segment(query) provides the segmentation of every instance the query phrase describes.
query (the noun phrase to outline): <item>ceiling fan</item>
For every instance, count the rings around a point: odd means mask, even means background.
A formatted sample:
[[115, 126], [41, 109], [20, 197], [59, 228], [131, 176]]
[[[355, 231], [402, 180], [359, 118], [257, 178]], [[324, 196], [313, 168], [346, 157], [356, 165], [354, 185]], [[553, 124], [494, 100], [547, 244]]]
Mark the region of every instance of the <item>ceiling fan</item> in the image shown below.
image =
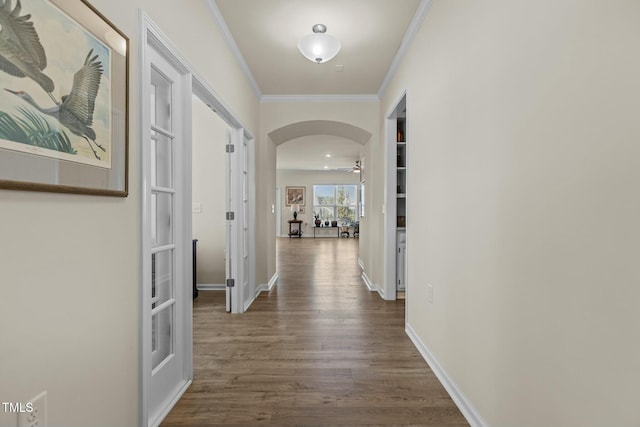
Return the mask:
[[335, 169], [335, 171], [342, 172], [347, 172], [360, 173], [361, 171], [360, 161], [358, 160], [356, 160], [354, 166], [349, 168], [339, 168]]

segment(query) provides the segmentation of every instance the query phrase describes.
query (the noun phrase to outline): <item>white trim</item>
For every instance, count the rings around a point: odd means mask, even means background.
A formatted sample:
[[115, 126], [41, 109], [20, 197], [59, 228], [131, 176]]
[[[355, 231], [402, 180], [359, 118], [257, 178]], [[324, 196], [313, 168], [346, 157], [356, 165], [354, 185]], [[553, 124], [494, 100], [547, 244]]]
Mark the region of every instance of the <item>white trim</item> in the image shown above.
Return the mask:
[[187, 383], [183, 385], [174, 396], [168, 403], [163, 411], [159, 414], [157, 418], [151, 422], [150, 427], [158, 427], [166, 417], [181, 398], [192, 383], [191, 378]]
[[279, 274], [280, 273], [276, 272], [269, 281], [268, 284], [260, 284], [257, 289], [256, 296], [260, 293], [263, 292], [268, 292], [272, 290], [277, 284], [279, 280]]
[[225, 291], [226, 289], [226, 285], [224, 284], [197, 284], [197, 289], [200, 291]]
[[365, 268], [364, 263], [359, 257], [357, 261], [362, 271], [363, 270], [364, 272]]
[[288, 103], [323, 102], [379, 102], [381, 98], [376, 94], [365, 94], [343, 95], [334, 94], [322, 95], [304, 95], [263, 95], [259, 98], [261, 103]]
[[271, 278], [266, 286], [267, 286], [266, 291], [271, 291], [277, 284], [279, 280], [279, 274], [277, 271]]
[[415, 37], [428, 13], [432, 4], [433, 0], [422, 0], [411, 22], [406, 31], [400, 46], [380, 87], [378, 93], [378, 97], [382, 98], [388, 85], [395, 75], [400, 63], [406, 54], [409, 46]]
[[[139, 309], [138, 321], [139, 325], [138, 338], [139, 363], [138, 382], [138, 401], [138, 426], [148, 426], [148, 403], [147, 396], [150, 382], [147, 372], [151, 370], [150, 353], [146, 347], [147, 340], [146, 331], [151, 330], [151, 320], [147, 318], [147, 310]], [[149, 29], [152, 25], [151, 21], [147, 18], [142, 9], [138, 9], [138, 36], [139, 40], [138, 57], [140, 85], [146, 87], [150, 84], [150, 78], [144, 70], [148, 51], [148, 35]], [[147, 267], [151, 264], [146, 255], [145, 236], [146, 231], [141, 225], [138, 230], [139, 238], [139, 263], [140, 267], [138, 278], [140, 284], [145, 283]], [[138, 111], [138, 123], [142, 124], [151, 121], [144, 116], [149, 114], [144, 107], [145, 100], [140, 100], [141, 105]], [[149, 214], [149, 207], [140, 197], [141, 218], [147, 218]], [[143, 285], [139, 285], [139, 300], [142, 304], [146, 304], [147, 294]], [[145, 180], [139, 179], [139, 191], [142, 196], [147, 190]], [[144, 162], [149, 160], [141, 159], [142, 168], [145, 169]], [[143, 127], [141, 125], [139, 130], [142, 138]]]
[[253, 296], [248, 300], [244, 302], [243, 313], [247, 311], [248, 309], [258, 296], [260, 292], [259, 288], [258, 290], [257, 288]]
[[[156, 426], [160, 423], [187, 389], [193, 379], [192, 311], [191, 288], [183, 287], [180, 300], [176, 302], [177, 311], [182, 318], [175, 322], [180, 329], [176, 329], [177, 342], [176, 347], [182, 354], [178, 360], [182, 365], [179, 386], [160, 407], [157, 414], [150, 414], [149, 400], [152, 374], [159, 369], [151, 370], [151, 351], [148, 345], [151, 334], [151, 313], [150, 296], [145, 290], [150, 281], [152, 247], [148, 221], [150, 209], [150, 195], [153, 189], [149, 177], [150, 172], [149, 148], [148, 144], [141, 144], [140, 167], [141, 171], [140, 188], [141, 194], [140, 245], [141, 265], [140, 278], [140, 290], [141, 294], [139, 355], [140, 377], [140, 426]], [[140, 81], [139, 94], [141, 99], [139, 132], [141, 141], [149, 141], [151, 129], [150, 110], [148, 93], [150, 85], [151, 57], [157, 55], [167, 62], [166, 66], [174, 68], [179, 75], [182, 86], [175, 100], [175, 109], [181, 112], [180, 121], [191, 121], [191, 73], [177, 55], [177, 50], [160, 30], [143, 11], [139, 8], [139, 35], [141, 41], [139, 55], [139, 75]], [[191, 185], [190, 178], [184, 181], [176, 181], [175, 186], [180, 192], [175, 193], [178, 198], [174, 212], [176, 218], [176, 241], [182, 241], [180, 236], [191, 236], [191, 214], [185, 207], [191, 205]], [[180, 165], [179, 169], [191, 170], [191, 126], [176, 131], [176, 137], [183, 139], [186, 143], [175, 153], [175, 163]], [[185, 242], [183, 258], [174, 260], [180, 268], [175, 271], [176, 277], [186, 284], [186, 279], [192, 277], [191, 266], [191, 245]]]
[[221, 31], [228, 46], [232, 52], [249, 83], [254, 93], [259, 100], [262, 95], [261, 90], [237, 44], [231, 33], [227, 24], [219, 9], [215, 0], [208, 0], [207, 3], [212, 14]]
[[472, 427], [489, 427], [489, 425], [482, 417], [478, 411], [455, 383], [421, 339], [418, 336], [409, 323], [406, 323], [405, 331], [424, 359], [448, 393], [463, 415]]
[[363, 271], [361, 275], [362, 278], [369, 291], [373, 291], [372, 292], [376, 290], [376, 288], [368, 277], [364, 271]]
[[254, 134], [236, 117], [238, 117], [231, 109], [220, 95], [210, 87], [206, 81], [197, 71], [192, 69], [190, 72], [192, 76], [192, 91], [210, 108], [217, 113], [220, 118], [232, 128], [242, 128], [245, 136], [249, 139], [254, 139]]

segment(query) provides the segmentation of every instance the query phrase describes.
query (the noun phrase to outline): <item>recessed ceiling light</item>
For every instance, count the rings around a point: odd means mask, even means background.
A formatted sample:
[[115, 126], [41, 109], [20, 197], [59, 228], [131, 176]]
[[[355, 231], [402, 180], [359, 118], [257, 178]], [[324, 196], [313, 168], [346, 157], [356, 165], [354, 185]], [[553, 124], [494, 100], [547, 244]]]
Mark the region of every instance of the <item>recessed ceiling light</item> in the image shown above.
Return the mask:
[[324, 169], [328, 169], [328, 165], [327, 167], [325, 164]]
[[329, 158], [331, 157], [331, 154], [329, 153], [325, 155], [328, 159]]

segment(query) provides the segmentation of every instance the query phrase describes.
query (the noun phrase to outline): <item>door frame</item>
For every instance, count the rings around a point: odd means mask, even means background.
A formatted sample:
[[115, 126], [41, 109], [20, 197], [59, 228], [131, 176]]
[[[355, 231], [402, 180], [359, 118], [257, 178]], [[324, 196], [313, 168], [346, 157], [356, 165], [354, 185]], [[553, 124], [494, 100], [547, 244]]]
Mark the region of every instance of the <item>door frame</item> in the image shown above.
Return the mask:
[[[153, 49], [174, 65], [183, 75], [186, 84], [185, 95], [176, 102], [182, 105], [187, 113], [184, 118], [185, 123], [192, 124], [191, 103], [194, 94], [217, 113], [236, 133], [248, 141], [251, 156], [254, 150], [255, 139], [253, 135], [207, 83], [143, 10], [139, 9], [138, 25], [139, 37], [139, 78], [140, 165], [141, 169], [140, 182], [141, 202], [139, 261], [140, 268], [139, 279], [139, 426], [156, 426], [160, 424], [192, 382], [193, 374], [192, 303], [192, 298], [185, 299], [184, 316], [184, 330], [175, 332], [184, 334], [183, 344], [185, 377], [186, 381], [156, 419], [150, 420], [148, 400], [149, 394], [151, 365], [150, 348], [146, 344], [151, 342], [150, 302], [144, 286], [148, 280], [149, 262], [150, 240], [147, 221], [148, 213], [147, 195], [150, 184], [148, 178], [150, 167], [148, 147], [144, 142], [149, 140], [150, 124], [149, 108], [150, 92], [149, 49]], [[249, 232], [249, 264], [248, 269], [249, 287], [255, 290], [255, 165], [251, 163], [249, 186], [251, 196], [248, 212]], [[191, 126], [186, 126], [183, 134], [185, 150], [189, 157], [184, 162], [186, 181], [184, 209], [185, 213], [183, 226], [190, 241], [192, 235], [191, 212], [191, 183], [192, 163], [190, 158], [192, 141]], [[186, 276], [192, 278], [192, 247], [189, 243], [187, 254], [189, 259], [184, 259]], [[239, 280], [232, 292], [236, 293], [236, 301], [242, 302], [243, 289]], [[241, 257], [236, 257], [235, 272], [240, 268]], [[245, 312], [246, 306], [241, 303], [237, 312]], [[185, 285], [185, 292], [191, 293], [193, 287]], [[236, 232], [233, 238], [237, 239], [243, 236]], [[242, 240], [237, 240], [234, 247], [239, 247]]]
[[[383, 211], [384, 231], [384, 251], [383, 255], [384, 261], [384, 281], [382, 287], [377, 290], [385, 300], [395, 300], [397, 296], [396, 285], [396, 256], [397, 234], [396, 201], [396, 184], [397, 178], [395, 168], [395, 160], [397, 155], [396, 146], [396, 140], [398, 108], [404, 99], [406, 103], [407, 90], [403, 90], [388, 112], [384, 117], [385, 128], [384, 141], [384, 207]], [[408, 288], [405, 292], [405, 300], [408, 300]]]

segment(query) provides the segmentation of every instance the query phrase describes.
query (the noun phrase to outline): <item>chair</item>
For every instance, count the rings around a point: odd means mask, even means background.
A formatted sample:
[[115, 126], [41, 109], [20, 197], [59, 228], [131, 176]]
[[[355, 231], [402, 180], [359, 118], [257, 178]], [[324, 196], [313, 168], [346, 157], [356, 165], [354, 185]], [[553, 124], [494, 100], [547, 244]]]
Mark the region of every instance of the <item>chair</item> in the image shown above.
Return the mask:
[[349, 229], [349, 225], [344, 224], [344, 225], [341, 226], [340, 231], [340, 237], [343, 237], [345, 234], [348, 239], [350, 236]]
[[355, 222], [354, 225], [353, 237], [355, 238], [359, 238], [359, 222]]

